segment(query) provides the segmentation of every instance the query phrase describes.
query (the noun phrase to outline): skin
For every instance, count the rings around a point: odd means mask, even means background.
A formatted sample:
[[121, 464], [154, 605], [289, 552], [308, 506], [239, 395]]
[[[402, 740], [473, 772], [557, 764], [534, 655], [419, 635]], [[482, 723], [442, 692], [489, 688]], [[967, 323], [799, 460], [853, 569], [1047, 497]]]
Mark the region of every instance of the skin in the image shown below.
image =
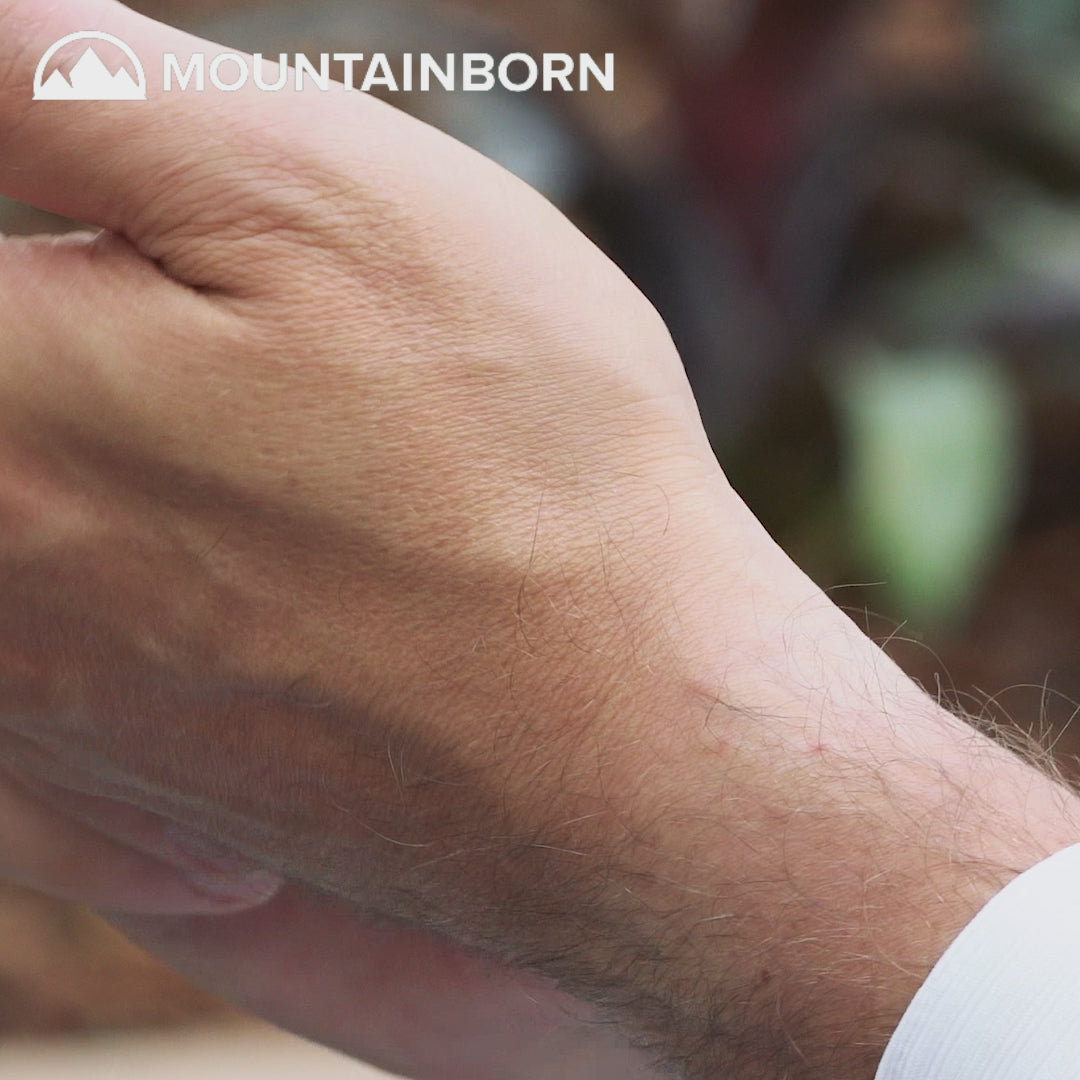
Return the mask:
[[103, 229], [65, 240], [0, 241], [0, 865], [7, 877], [92, 904], [184, 972], [286, 1026], [421, 1080], [681, 1076], [869, 1079], [902, 1010], [948, 942], [1009, 878], [1080, 836], [1074, 796], [935, 706], [775, 546], [727, 483], [708, 446], [676, 352], [658, 316], [623, 276], [548, 204], [493, 165], [443, 136], [361, 95], [155, 95], [147, 105], [30, 102], [32, 70], [47, 44], [79, 25], [110, 30], [144, 57], [205, 46], [111, 4], [0, 0], [0, 191]]

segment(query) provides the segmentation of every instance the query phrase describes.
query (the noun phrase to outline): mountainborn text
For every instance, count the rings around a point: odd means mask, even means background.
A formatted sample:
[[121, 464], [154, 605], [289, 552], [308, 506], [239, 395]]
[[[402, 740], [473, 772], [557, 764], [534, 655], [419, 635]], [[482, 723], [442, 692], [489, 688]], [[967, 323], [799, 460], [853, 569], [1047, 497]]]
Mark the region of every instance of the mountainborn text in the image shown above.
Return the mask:
[[331, 62], [342, 65], [344, 87], [349, 90], [396, 92], [429, 91], [437, 87], [447, 91], [490, 91], [499, 86], [508, 91], [587, 91], [593, 83], [606, 92], [615, 91], [615, 54], [607, 53], [601, 63], [589, 54], [547, 53], [538, 58], [519, 51], [499, 58], [487, 53], [446, 54], [441, 59], [430, 53], [404, 53], [395, 68], [386, 54], [374, 53], [366, 63], [363, 53], [322, 53], [315, 61], [303, 54], [280, 54], [274, 59], [225, 51], [208, 59], [204, 53], [194, 53], [183, 64], [173, 52], [164, 54], [163, 90], [202, 91], [208, 86], [223, 92], [239, 91], [250, 84], [263, 91], [274, 92], [290, 88], [299, 91], [311, 86], [325, 92], [332, 88]]

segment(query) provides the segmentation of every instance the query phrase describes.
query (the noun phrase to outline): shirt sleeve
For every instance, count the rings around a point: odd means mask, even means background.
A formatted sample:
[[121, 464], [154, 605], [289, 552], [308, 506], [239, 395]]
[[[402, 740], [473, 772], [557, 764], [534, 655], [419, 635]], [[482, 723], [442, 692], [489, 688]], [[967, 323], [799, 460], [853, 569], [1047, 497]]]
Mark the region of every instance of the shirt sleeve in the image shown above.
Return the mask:
[[948, 948], [913, 999], [887, 1047], [876, 1074], [876, 1080], [1076, 1080], [1080, 1075], [1080, 844], [1060, 851], [1022, 874], [991, 899]]

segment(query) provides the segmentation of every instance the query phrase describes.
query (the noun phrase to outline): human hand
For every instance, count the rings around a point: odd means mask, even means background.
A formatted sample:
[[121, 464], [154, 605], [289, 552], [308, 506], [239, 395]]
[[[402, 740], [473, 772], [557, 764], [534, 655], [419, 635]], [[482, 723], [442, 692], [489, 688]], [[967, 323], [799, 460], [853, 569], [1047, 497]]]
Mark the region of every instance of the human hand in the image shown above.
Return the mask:
[[[378, 909], [439, 925], [445, 917], [421, 876], [405, 903], [412, 864], [447, 860], [452, 883], [459, 837], [485, 839], [523, 728], [531, 744], [591, 738], [590, 697], [623, 666], [604, 651], [633, 646], [614, 619], [627, 578], [682, 553], [663, 539], [681, 497], [719, 479], [669, 340], [654, 313], [611, 266], [538, 197], [465, 149], [365, 98], [280, 103], [258, 99], [132, 106], [30, 104], [24, 79], [47, 43], [75, 26], [75, 11], [0, 7], [5, 45], [0, 168], [4, 192], [108, 228], [104, 236], [0, 244], [5, 363], [0, 387], [3, 628], [0, 632], [8, 875], [106, 909], [154, 916], [232, 911], [269, 898], [281, 874], [306, 879]], [[386, 1006], [409, 994], [474, 1048], [506, 1024], [508, 990], [543, 997], [535, 979], [458, 977], [456, 992], [436, 996], [429, 983], [435, 958], [454, 955], [460, 971], [476, 965], [417, 931], [403, 991], [369, 974], [365, 1000], [352, 957], [336, 974], [351, 977], [350, 1024], [322, 1036], [365, 1056], [385, 1054], [356, 1035], [366, 1000]], [[307, 893], [300, 922], [286, 898], [249, 917], [264, 929], [287, 907], [289, 924], [243, 948], [242, 979], [281, 942], [302, 945], [341, 920], [333, 901]], [[308, 1030], [330, 1010], [327, 997], [270, 982], [260, 990], [262, 1010]], [[101, 22], [146, 54], [184, 47], [182, 36], [106, 7]], [[424, 1076], [450, 1058], [446, 1034], [394, 1063]], [[540, 826], [524, 816], [504, 827], [513, 845]], [[231, 845], [220, 861], [198, 849], [207, 833]], [[535, 706], [537, 684], [567, 682]], [[210, 967], [227, 983], [220, 943]], [[377, 934], [356, 914], [351, 933]], [[578, 1042], [609, 1045], [606, 1030]], [[538, 1061], [523, 1045], [518, 1069]], [[481, 1076], [475, 1055], [461, 1075]], [[616, 1048], [620, 1076], [632, 1067]]]
[[[675, 354], [656, 315], [616, 270], [541, 199], [465, 148], [367, 98], [336, 96], [316, 104], [281, 98], [157, 99], [141, 113], [128, 106], [29, 103], [18, 76], [73, 13], [7, 4], [2, 183], [8, 192], [107, 227], [109, 233], [60, 241], [6, 240], [1, 251], [6, 353], [2, 391], [4, 553], [4, 694], [12, 759], [50, 779], [145, 803], [166, 814], [239, 829], [295, 861], [327, 827], [351, 829], [359, 778], [367, 801], [435, 794], [496, 757], [490, 745], [524, 719], [562, 730], [564, 717], [519, 716], [511, 686], [548, 679], [569, 654], [590, 655], [615, 629], [591, 618], [612, 613], [630, 555], [658, 572], [703, 485], [719, 481]], [[147, 54], [184, 46], [184, 37], [106, 6], [101, 17]], [[427, 811], [445, 832], [454, 816], [475, 814], [458, 789]], [[592, 684], [561, 687], [563, 713], [596, 695]]]
[[[368, 97], [156, 95], [146, 106], [29, 102], [36, 57], [77, 22], [73, 6], [0, 5], [0, 191], [106, 228], [101, 237], [0, 243], [0, 611], [0, 752], [31, 813], [57, 812], [89, 829], [154, 862], [67, 883], [67, 891], [122, 910], [136, 935], [211, 982], [286, 1022], [364, 1054], [352, 1016], [320, 1009], [282, 978], [298, 939], [325, 958], [327, 924], [359, 948], [372, 926], [355, 908], [408, 927], [388, 953], [462, 965], [473, 1002], [506, 1004], [506, 972], [444, 953], [434, 934], [496, 958], [522, 978], [553, 977], [692, 1075], [866, 1076], [908, 998], [955, 931], [1006, 878], [1077, 833], [1061, 790], [939, 712], [774, 547], [727, 485], [705, 442], [677, 357], [657, 315], [611, 265], [543, 201], [483, 159]], [[207, 836], [230, 852], [233, 910], [265, 900], [279, 876], [289, 880], [277, 899], [219, 920], [191, 921], [216, 901], [164, 875]], [[183, 36], [102, 3], [93, 17], [145, 56], [195, 47]], [[377, 998], [347, 954], [319, 986], [319, 1002]], [[262, 1001], [251, 982], [261, 956], [279, 976]], [[62, 861], [27, 869], [26, 876], [56, 890]], [[251, 870], [263, 891], [235, 888]], [[422, 971], [400, 991], [424, 992]]]

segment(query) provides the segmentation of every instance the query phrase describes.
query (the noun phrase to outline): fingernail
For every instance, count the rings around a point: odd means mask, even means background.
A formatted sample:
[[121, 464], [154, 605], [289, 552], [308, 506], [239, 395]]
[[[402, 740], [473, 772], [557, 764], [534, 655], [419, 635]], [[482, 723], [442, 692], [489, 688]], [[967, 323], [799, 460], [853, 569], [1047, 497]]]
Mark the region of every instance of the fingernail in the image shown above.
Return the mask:
[[196, 891], [215, 900], [248, 904], [253, 906], [270, 900], [281, 888], [283, 880], [280, 876], [266, 870], [256, 870], [244, 874], [222, 875], [197, 872], [185, 872], [184, 877]]
[[171, 822], [164, 830], [164, 837], [169, 849], [168, 856], [194, 888], [204, 895], [227, 901], [263, 902], [271, 898], [281, 887], [283, 880], [281, 876], [262, 867], [255, 861], [197, 831]]

